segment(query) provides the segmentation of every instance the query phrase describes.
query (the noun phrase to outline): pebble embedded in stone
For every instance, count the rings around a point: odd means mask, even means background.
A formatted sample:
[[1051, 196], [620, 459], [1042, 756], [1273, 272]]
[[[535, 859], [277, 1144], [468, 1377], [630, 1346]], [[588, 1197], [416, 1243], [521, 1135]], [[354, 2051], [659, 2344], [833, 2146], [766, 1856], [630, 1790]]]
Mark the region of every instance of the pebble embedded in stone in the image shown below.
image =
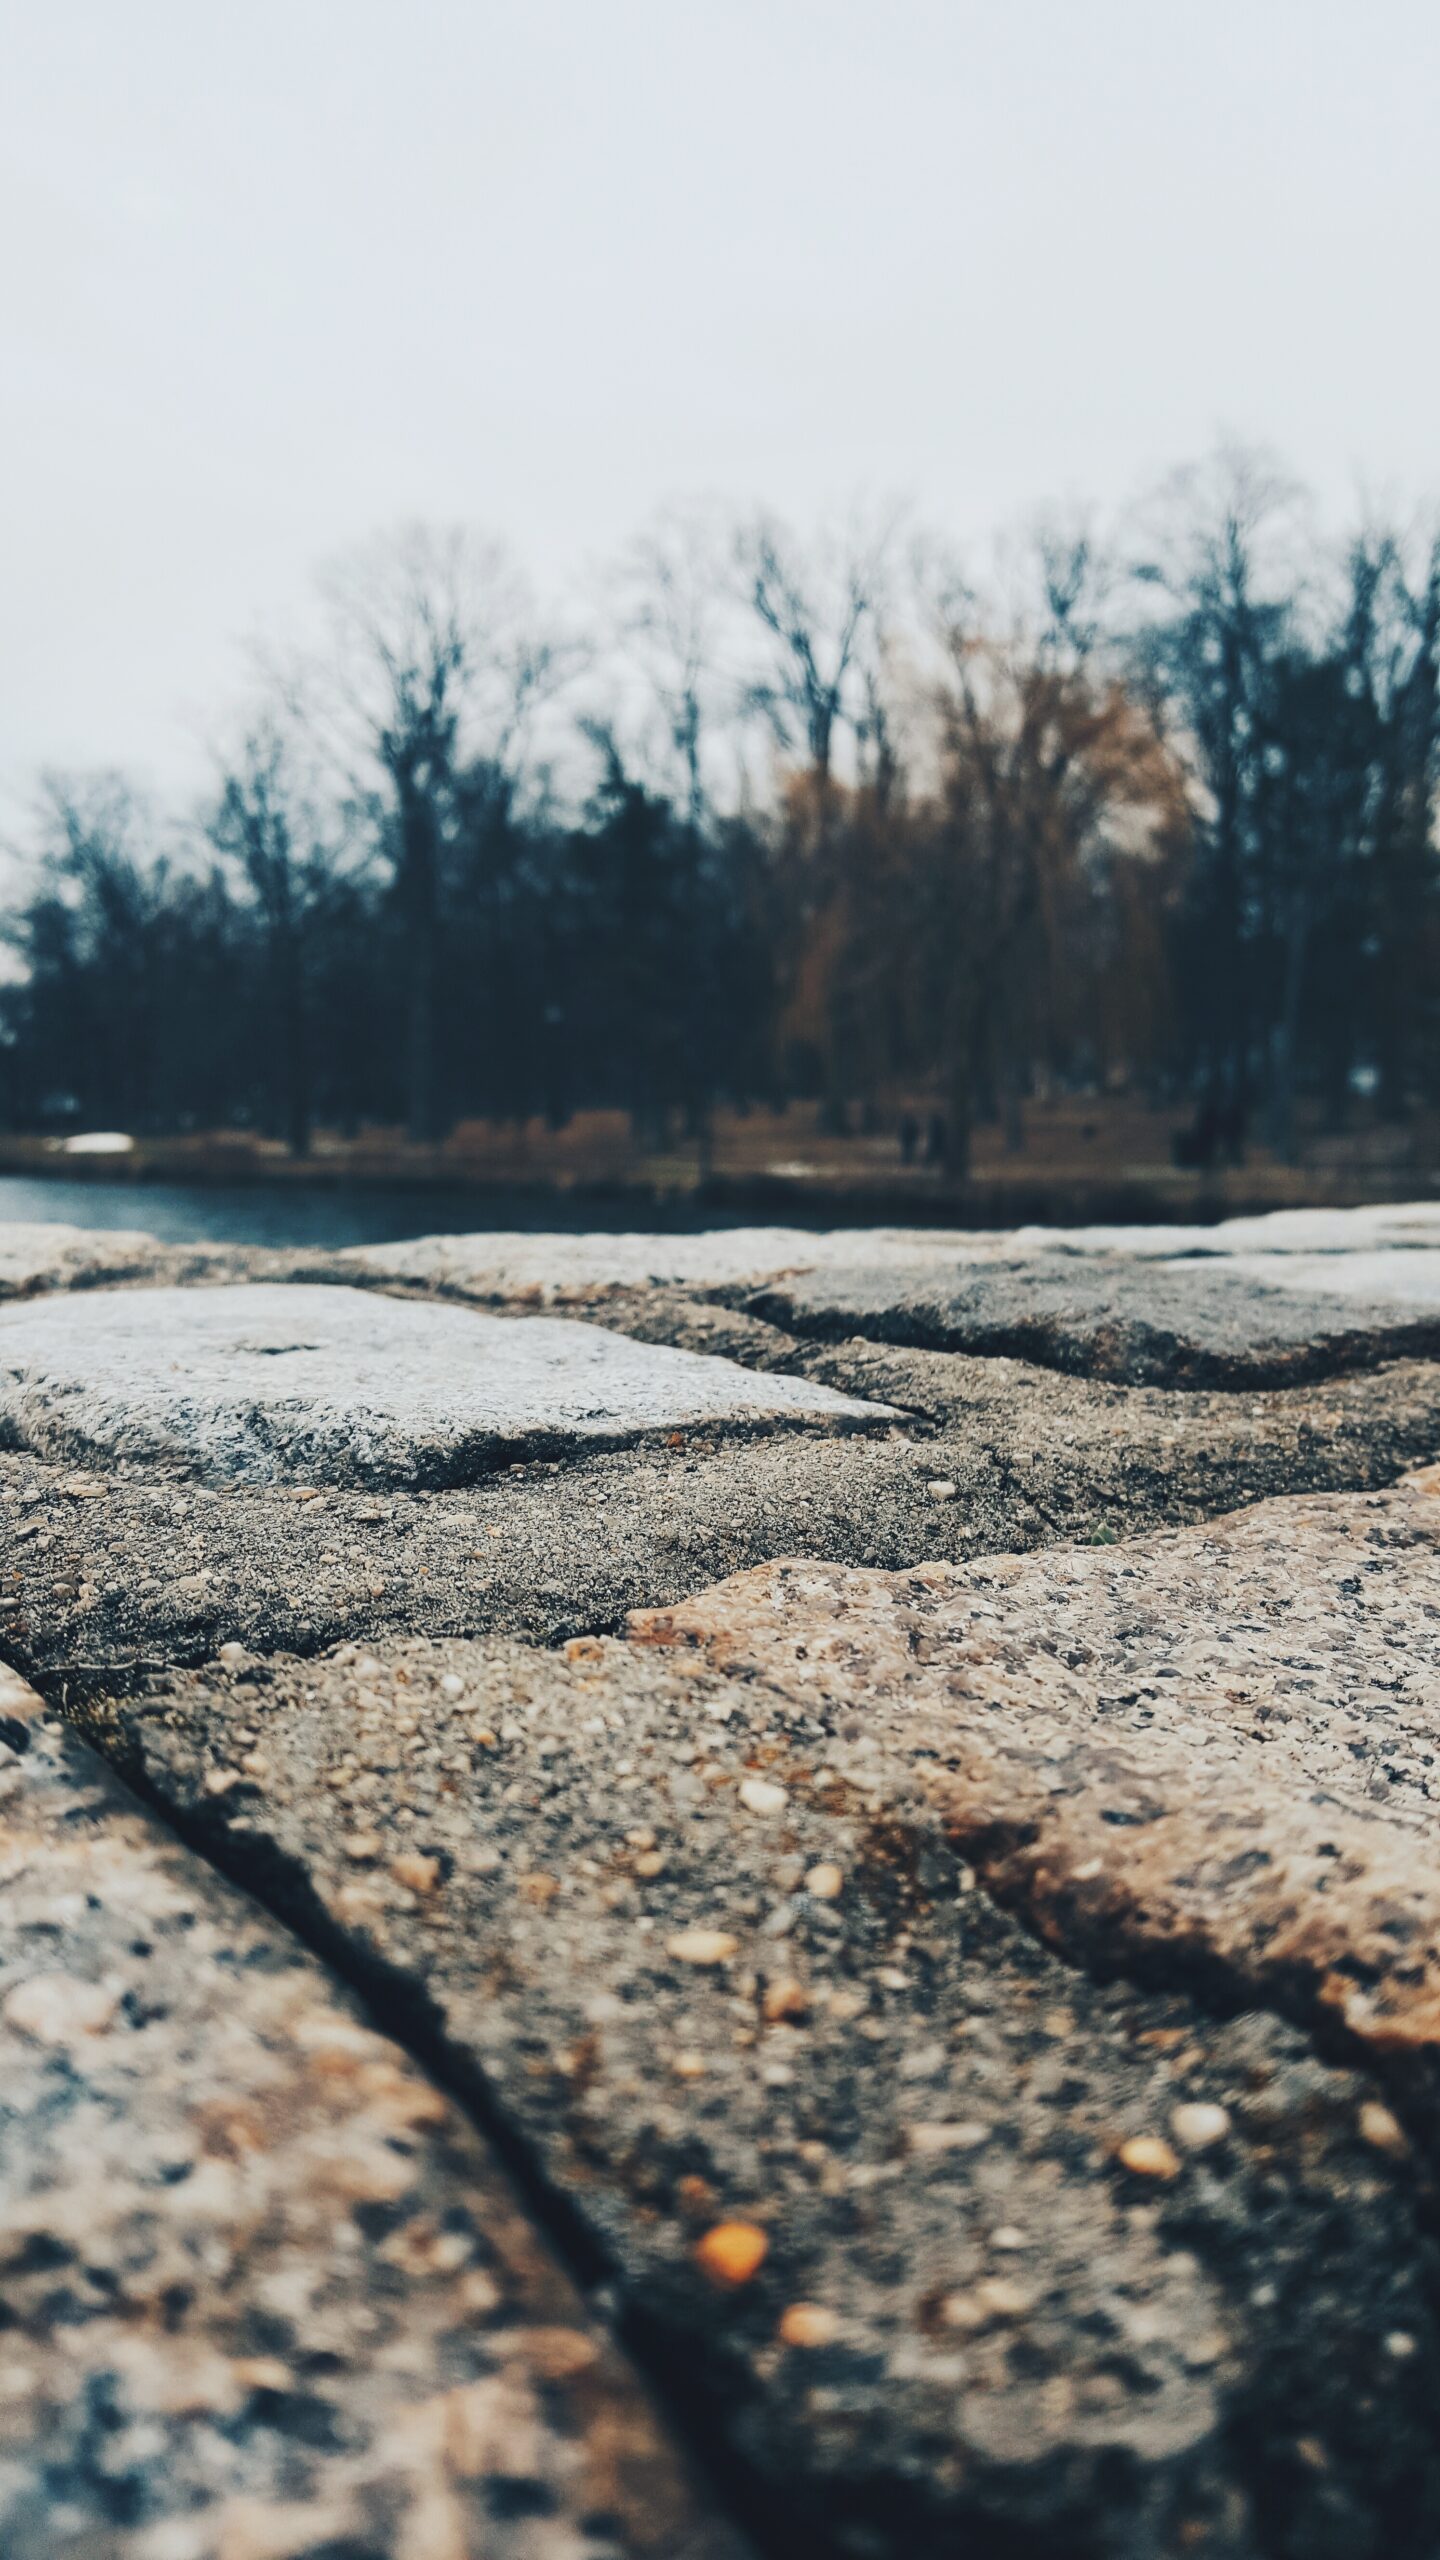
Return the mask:
[[1168, 2181], [1179, 2176], [1182, 2164], [1172, 2145], [1161, 2136], [1141, 2135], [1126, 2140], [1119, 2147], [1117, 2156], [1124, 2167], [1137, 2176]]
[[738, 1791], [739, 1799], [747, 1811], [760, 1818], [771, 1818], [783, 1812], [789, 1800], [787, 1789], [779, 1784], [752, 1777], [741, 1781]]
[[696, 2261], [711, 2280], [726, 2288], [739, 2288], [749, 2283], [758, 2272], [769, 2251], [768, 2235], [755, 2224], [737, 2220], [721, 2223], [705, 2233], [695, 2247]]
[[673, 1934], [666, 1941], [667, 1952], [678, 1961], [701, 1968], [710, 1968], [728, 1963], [738, 1951], [739, 1942], [735, 1936], [725, 1931], [697, 1928]]
[[1228, 2109], [1218, 2104], [1188, 2103], [1175, 2107], [1170, 2118], [1171, 2129], [1182, 2149], [1193, 2151], [1207, 2150], [1224, 2141], [1231, 2130], [1231, 2117]]

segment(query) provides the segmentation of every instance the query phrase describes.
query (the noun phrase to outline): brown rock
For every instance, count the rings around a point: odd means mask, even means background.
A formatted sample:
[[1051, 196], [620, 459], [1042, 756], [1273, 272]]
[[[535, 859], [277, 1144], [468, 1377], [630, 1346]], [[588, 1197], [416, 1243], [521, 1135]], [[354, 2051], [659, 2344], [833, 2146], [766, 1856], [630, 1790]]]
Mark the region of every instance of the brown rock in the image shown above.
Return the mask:
[[679, 1607], [632, 1618], [632, 1639], [698, 1646], [711, 1666], [756, 1678], [832, 1721], [864, 1715], [861, 1743], [826, 1750], [841, 1771], [899, 1802], [919, 1786], [992, 1889], [1067, 1950], [1223, 1976], [1234, 1995], [1265, 2000], [1343, 2032], [1429, 2111], [1440, 2092], [1440, 1881], [1431, 1848], [1440, 1781], [1440, 1499], [1412, 1482], [1384, 1495], [1311, 1497], [1260, 1505], [1200, 1528], [1118, 1546], [889, 1574], [787, 1561], [737, 1577]]

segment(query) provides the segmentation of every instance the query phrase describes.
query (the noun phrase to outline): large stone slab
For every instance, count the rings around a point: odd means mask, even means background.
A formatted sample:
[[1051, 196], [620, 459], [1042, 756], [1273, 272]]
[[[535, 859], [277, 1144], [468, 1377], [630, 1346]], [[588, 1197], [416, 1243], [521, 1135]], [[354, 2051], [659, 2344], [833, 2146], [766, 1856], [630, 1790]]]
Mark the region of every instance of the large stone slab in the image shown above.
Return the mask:
[[1440, 2135], [1440, 1861], [1433, 1845], [1440, 1778], [1440, 1468], [1386, 1494], [1265, 1503], [1197, 1530], [1101, 1550], [883, 1575], [780, 1562], [633, 1623], [643, 1641], [697, 1646], [706, 1662], [806, 1702], [829, 1730], [847, 1718], [921, 1776], [954, 1838], [991, 1885], [1059, 1945], [1105, 1963], [1189, 1974], [1241, 2003], [1260, 1999], [1305, 2018], [1389, 2074], [1430, 2144]]
[[885, 1422], [885, 1414], [801, 1380], [754, 1376], [730, 1363], [632, 1341], [597, 1328], [549, 1319], [505, 1321], [460, 1308], [410, 1306], [346, 1288], [265, 1284], [57, 1299], [0, 1313], [0, 1433], [9, 1443], [59, 1457], [166, 1459], [224, 1479], [312, 1478], [333, 1483], [455, 1484], [518, 1458], [620, 1444], [695, 1426], [740, 1433], [796, 1423], [852, 1429]]
[[639, 2384], [585, 2308], [486, 2148], [452, 2105], [278, 1926], [159, 1829], [73, 1736], [43, 1722], [35, 1695], [0, 1670], [0, 2548], [9, 2560], [402, 2560], [601, 2560], [608, 2554], [736, 2560], [731, 2535], [707, 2520]]
[[91, 1702], [90, 1717], [197, 1835], [345, 1946], [360, 1971], [524, 2145], [606, 2258], [637, 2335], [719, 2437], [722, 2473], [758, 2481], [774, 2548], [888, 2560], [1076, 2550], [1096, 2560], [1164, 2553], [1426, 2555], [1439, 2539], [1433, 2253], [1417, 2219], [1415, 2165], [1365, 2078], [1320, 2064], [1296, 2031], [1258, 2014], [1221, 2024], [1181, 1995], [1098, 1987], [1050, 1954], [981, 1892], [910, 1767], [907, 1720], [869, 1731], [869, 1698], [831, 1710], [824, 1657], [807, 1688], [792, 1640], [781, 1677], [719, 1677], [694, 1653], [583, 1639], [564, 1658], [505, 1642], [348, 1648], [324, 1661], [244, 1660]]
[[1440, 1256], [1414, 1250], [1367, 1254], [1347, 1284], [1345, 1256], [1309, 1258], [1301, 1269], [1286, 1255], [1153, 1262], [1040, 1256], [1026, 1266], [957, 1270], [945, 1256], [885, 1268], [858, 1263], [776, 1281], [738, 1296], [742, 1310], [794, 1333], [838, 1341], [850, 1335], [984, 1356], [1009, 1356], [1099, 1378], [1186, 1388], [1239, 1389], [1300, 1383], [1408, 1356], [1434, 1356], [1440, 1349]]
[[[857, 1241], [855, 1231], [813, 1231], [789, 1228], [735, 1228], [684, 1234], [628, 1233], [538, 1234], [502, 1231], [424, 1236], [381, 1245], [348, 1248], [336, 1259], [360, 1275], [416, 1285], [484, 1304], [589, 1302], [599, 1294], [687, 1284], [726, 1285], [854, 1261]], [[907, 1264], [918, 1254], [942, 1252], [957, 1264], [987, 1259], [1010, 1250], [1012, 1239], [1004, 1231], [946, 1231], [872, 1228], [864, 1231], [865, 1256], [880, 1265]]]

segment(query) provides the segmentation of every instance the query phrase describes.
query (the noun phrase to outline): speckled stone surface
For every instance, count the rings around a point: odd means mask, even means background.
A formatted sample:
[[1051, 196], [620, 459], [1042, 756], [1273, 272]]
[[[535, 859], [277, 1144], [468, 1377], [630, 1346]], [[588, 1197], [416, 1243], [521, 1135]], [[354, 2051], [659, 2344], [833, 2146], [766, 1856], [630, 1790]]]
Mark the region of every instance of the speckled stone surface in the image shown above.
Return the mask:
[[284, 1931], [166, 1834], [12, 1674], [0, 1676], [0, 2551], [15, 2560], [433, 2560], [604, 2560], [611, 2554], [738, 2560], [738, 2543], [703, 2515], [645, 2396], [538, 2237], [492, 2158], [459, 2113]]
[[863, 1723], [866, 1736], [920, 1772], [954, 1837], [992, 1887], [1071, 1953], [1222, 1982], [1231, 1999], [1272, 2002], [1339, 2033], [1391, 2075], [1432, 2133], [1440, 2094], [1440, 1862], [1433, 1847], [1440, 1790], [1440, 1468], [1386, 1494], [1264, 1503], [1191, 1532], [1091, 1551], [884, 1575], [781, 1562], [632, 1623], [641, 1642], [698, 1646], [705, 1661]]
[[755, 1377], [734, 1364], [633, 1341], [600, 1328], [544, 1318], [508, 1322], [458, 1307], [404, 1305], [355, 1289], [263, 1283], [66, 1297], [0, 1313], [0, 1436], [43, 1455], [88, 1459], [127, 1456], [176, 1461], [223, 1480], [310, 1480], [378, 1485], [464, 1483], [518, 1457], [621, 1444], [688, 1427], [740, 1432], [803, 1424], [855, 1429], [888, 1418], [799, 1379]]
[[[1440, 1870], [1430, 1844], [1440, 1769], [1440, 1361], [1393, 1354], [1440, 1339], [1440, 1211], [1423, 1204], [1175, 1232], [875, 1236], [855, 1301], [855, 1237], [438, 1238], [349, 1259], [112, 1239], [0, 1249], [0, 1289], [51, 1296], [0, 1315], [0, 1646], [145, 1794], [141, 1808], [3, 1672], [0, 1700], [0, 2553], [11, 2560], [574, 2560], [726, 2550], [735, 2517], [769, 2560], [1205, 2560], [1434, 2560], [1439, 2547]], [[17, 1379], [3, 1349], [34, 1329], [82, 1348], [82, 1376]], [[953, 1307], [1022, 1308], [1023, 1361], [992, 1331], [950, 1348]], [[698, 2492], [673, 2448], [684, 2432], [706, 2457]], [[550, 1359], [580, 1341], [604, 1378]]]
[[1343, 1283], [1344, 1256], [1238, 1256], [1167, 1261], [1041, 1254], [1025, 1264], [956, 1269], [945, 1256], [891, 1266], [854, 1262], [729, 1293], [744, 1311], [800, 1335], [838, 1341], [855, 1334], [895, 1344], [1018, 1358], [1094, 1378], [1193, 1389], [1252, 1388], [1313, 1381], [1394, 1359], [1440, 1352], [1440, 1258], [1425, 1251], [1368, 1254], [1351, 1288]]
[[348, 1649], [322, 1662], [239, 1661], [91, 1705], [98, 1728], [196, 1834], [280, 1901], [337, 1933], [364, 1978], [523, 2141], [611, 2264], [620, 2296], [665, 2370], [687, 2375], [726, 2451], [774, 2501], [773, 2547], [874, 2556], [984, 2552], [1429, 2553], [1439, 2534], [1431, 2257], [1406, 2146], [1376, 2145], [1367, 2081], [1323, 2066], [1291, 2029], [1259, 2016], [1218, 2024], [1183, 1997], [1099, 1988], [1049, 1954], [983, 1894], [887, 1737], [790, 1686], [716, 1676], [682, 1653], [582, 1638], [560, 1656], [505, 1643]]

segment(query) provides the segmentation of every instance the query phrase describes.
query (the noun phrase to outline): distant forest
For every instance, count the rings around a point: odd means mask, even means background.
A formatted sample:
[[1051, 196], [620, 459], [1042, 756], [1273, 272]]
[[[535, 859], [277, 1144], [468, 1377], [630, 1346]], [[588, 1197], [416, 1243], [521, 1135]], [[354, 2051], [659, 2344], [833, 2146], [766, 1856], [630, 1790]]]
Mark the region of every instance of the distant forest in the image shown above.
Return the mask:
[[1299, 1107], [1337, 1128], [1357, 1106], [1397, 1119], [1440, 1096], [1440, 544], [1380, 521], [1322, 540], [1303, 496], [1253, 456], [1226, 452], [1175, 479], [1104, 540], [1078, 523], [1044, 523], [978, 577], [900, 520], [856, 522], [802, 539], [774, 520], [702, 509], [665, 516], [602, 580], [546, 619], [501, 549], [467, 532], [416, 528], [361, 548], [321, 579], [310, 633], [218, 731], [213, 788], [195, 809], [159, 811], [116, 774], [47, 776], [2, 934], [12, 956], [0, 994], [0, 1123], [19, 1130], [257, 1128], [305, 1152], [314, 1130], [389, 1123], [430, 1144], [459, 1119], [627, 1110], [643, 1145], [702, 1132], [715, 1107], [818, 1097], [834, 1130], [919, 1123], [950, 1173], [964, 1174], [976, 1124], [997, 1118], [1018, 1147], [1029, 1097], [1130, 1088], [1175, 1105], [1197, 1162], [1255, 1136], [1293, 1157]]

